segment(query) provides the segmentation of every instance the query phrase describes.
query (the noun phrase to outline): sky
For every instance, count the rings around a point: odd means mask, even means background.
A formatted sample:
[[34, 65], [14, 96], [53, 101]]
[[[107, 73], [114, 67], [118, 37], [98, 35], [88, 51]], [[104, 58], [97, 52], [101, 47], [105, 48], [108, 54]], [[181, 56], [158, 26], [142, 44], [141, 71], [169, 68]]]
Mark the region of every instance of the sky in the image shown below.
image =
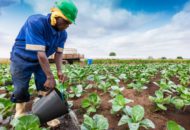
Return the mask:
[[[146, 58], [150, 56], [154, 58], [166, 57], [169, 58], [176, 58], [177, 56], [181, 56], [185, 58], [190, 58], [190, 0], [73, 0], [78, 8], [78, 15], [76, 21], [76, 25], [71, 25], [67, 30], [68, 34], [68, 38], [65, 44], [65, 48], [76, 48], [78, 52], [84, 54], [86, 58], [108, 58], [110, 52], [116, 52], [116, 58]], [[16, 37], [20, 29], [26, 20], [30, 15], [39, 14], [47, 15], [50, 11], [50, 8], [55, 6], [54, 3], [57, 0], [0, 0], [0, 58], [8, 58]]]

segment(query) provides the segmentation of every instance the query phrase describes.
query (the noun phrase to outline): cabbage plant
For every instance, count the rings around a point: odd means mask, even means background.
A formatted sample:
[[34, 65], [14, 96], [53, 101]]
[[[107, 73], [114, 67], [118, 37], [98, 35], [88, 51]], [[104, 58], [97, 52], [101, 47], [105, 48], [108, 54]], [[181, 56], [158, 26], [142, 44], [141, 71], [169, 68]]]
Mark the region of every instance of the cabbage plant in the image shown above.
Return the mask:
[[95, 93], [91, 93], [88, 97], [83, 100], [82, 101], [82, 108], [85, 108], [87, 111], [88, 116], [91, 112], [92, 113], [96, 112], [96, 109], [99, 108], [101, 101], [100, 97]]
[[104, 116], [96, 114], [97, 115], [92, 116], [94, 117], [92, 118], [87, 115], [84, 115], [84, 120], [82, 125], [81, 126], [81, 130], [107, 130], [109, 127], [108, 121]]
[[128, 124], [129, 129], [132, 130], [137, 130], [141, 127], [143, 127], [147, 129], [151, 128], [154, 129], [155, 129], [155, 125], [154, 124], [151, 120], [147, 119], [144, 118], [144, 109], [141, 105], [137, 105], [132, 107], [126, 106], [124, 110], [123, 110], [125, 114], [123, 115], [119, 121], [118, 125], [120, 126], [121, 125]]

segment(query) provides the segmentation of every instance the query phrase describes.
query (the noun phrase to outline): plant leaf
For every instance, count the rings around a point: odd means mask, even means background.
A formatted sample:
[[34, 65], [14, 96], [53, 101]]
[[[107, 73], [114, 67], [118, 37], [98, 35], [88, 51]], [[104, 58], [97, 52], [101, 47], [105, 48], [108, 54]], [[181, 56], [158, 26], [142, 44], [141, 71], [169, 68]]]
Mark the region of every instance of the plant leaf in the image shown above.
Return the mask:
[[84, 121], [83, 125], [88, 128], [91, 127], [89, 128], [94, 128], [94, 122], [92, 118], [85, 114], [84, 117]]
[[140, 124], [141, 125], [145, 127], [146, 129], [149, 128], [153, 128], [154, 130], [155, 126], [154, 123], [152, 121], [148, 119], [145, 119], [141, 121]]
[[90, 103], [88, 99], [84, 99], [82, 102], [82, 108], [86, 108], [90, 106]]
[[138, 130], [139, 128], [139, 123], [128, 123], [128, 125], [130, 129], [131, 130]]
[[118, 126], [124, 125], [124, 124], [128, 123], [130, 119], [128, 115], [123, 115], [119, 121]]
[[134, 122], [138, 122], [142, 120], [144, 116], [144, 108], [142, 106], [138, 105], [137, 105], [133, 107], [132, 108], [132, 115], [131, 115]]
[[166, 108], [163, 104], [158, 104], [160, 103], [156, 104], [158, 107], [159, 108], [162, 110], [167, 110], [167, 106]]
[[107, 130], [109, 127], [108, 121], [104, 116], [100, 115], [96, 115], [98, 114], [94, 115], [94, 116], [93, 118], [95, 122], [98, 129], [99, 130]]
[[167, 122], [167, 130], [185, 130], [185, 129], [174, 121], [171, 120]]

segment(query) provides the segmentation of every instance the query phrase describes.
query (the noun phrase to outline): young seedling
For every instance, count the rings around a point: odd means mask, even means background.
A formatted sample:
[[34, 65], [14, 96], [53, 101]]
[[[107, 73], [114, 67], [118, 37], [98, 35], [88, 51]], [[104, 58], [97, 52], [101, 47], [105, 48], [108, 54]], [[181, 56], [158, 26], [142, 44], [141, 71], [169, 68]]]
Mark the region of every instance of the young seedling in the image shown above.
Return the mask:
[[120, 88], [119, 86], [111, 86], [110, 95], [111, 97], [115, 97], [117, 95], [122, 94], [122, 92], [124, 89], [124, 87]]
[[146, 89], [147, 89], [147, 86], [144, 85], [140, 82], [135, 82], [137, 83], [132, 83], [128, 84], [128, 88], [131, 88], [135, 90], [140, 93], [141, 92]]
[[184, 128], [175, 122], [176, 121], [169, 120], [167, 123], [167, 130], [185, 130], [185, 128]]
[[69, 93], [69, 97], [72, 98], [77, 97], [81, 97], [83, 90], [83, 86], [82, 85], [78, 85], [76, 86], [72, 86], [71, 88], [71, 92]]
[[185, 104], [184, 100], [177, 97], [173, 97], [171, 98], [171, 102], [175, 107], [175, 108], [179, 110], [183, 108], [185, 105]]
[[26, 115], [18, 118], [16, 118], [11, 121], [11, 125], [13, 126], [14, 130], [48, 130], [50, 129], [42, 128], [40, 126], [40, 121], [38, 117], [34, 115]]
[[5, 98], [0, 98], [0, 118], [1, 116], [4, 120], [5, 119], [9, 116], [12, 115], [14, 107], [15, 107], [15, 104], [10, 101], [9, 99]]
[[162, 110], [167, 110], [167, 107], [163, 105], [169, 104], [171, 99], [171, 95], [165, 98], [164, 97], [163, 92], [159, 90], [158, 89], [155, 93], [156, 97], [150, 96], [149, 97], [150, 100], [155, 103], [157, 108], [156, 109], [155, 111]]
[[87, 115], [84, 115], [84, 120], [82, 125], [81, 126], [81, 130], [107, 130], [109, 127], [108, 121], [104, 116], [96, 114], [97, 115], [92, 116], [94, 117], [92, 118]]
[[111, 86], [111, 83], [103, 81], [98, 85], [99, 90], [100, 89], [103, 90], [104, 93], [106, 93]]
[[144, 108], [142, 106], [138, 105], [132, 107], [126, 106], [124, 110], [123, 110], [125, 114], [122, 116], [118, 124], [118, 126], [126, 124], [128, 124], [130, 130], [137, 130], [141, 127], [143, 127], [147, 129], [151, 128], [154, 129], [155, 129], [155, 125], [154, 124], [151, 120], [147, 119], [144, 119]]
[[113, 104], [112, 105], [111, 113], [114, 114], [117, 112], [119, 112], [119, 111], [124, 109], [126, 105], [127, 104], [131, 102], [132, 102], [134, 101], [126, 98], [122, 95], [118, 95], [113, 99], [109, 101]]
[[89, 116], [91, 112], [92, 113], [96, 112], [96, 109], [99, 108], [101, 101], [100, 97], [95, 93], [91, 93], [87, 98], [82, 101], [82, 108], [83, 108], [87, 109], [87, 113]]

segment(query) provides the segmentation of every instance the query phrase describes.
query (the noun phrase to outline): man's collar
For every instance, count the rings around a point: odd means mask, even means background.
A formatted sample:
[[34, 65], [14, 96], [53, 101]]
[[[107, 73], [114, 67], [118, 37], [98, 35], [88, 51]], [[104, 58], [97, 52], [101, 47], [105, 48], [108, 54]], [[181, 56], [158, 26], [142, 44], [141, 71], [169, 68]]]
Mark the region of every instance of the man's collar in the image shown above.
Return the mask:
[[55, 35], [58, 33], [52, 26], [51, 23], [51, 17], [50, 19], [51, 15], [52, 14], [48, 14], [47, 16], [48, 24], [54, 36]]

